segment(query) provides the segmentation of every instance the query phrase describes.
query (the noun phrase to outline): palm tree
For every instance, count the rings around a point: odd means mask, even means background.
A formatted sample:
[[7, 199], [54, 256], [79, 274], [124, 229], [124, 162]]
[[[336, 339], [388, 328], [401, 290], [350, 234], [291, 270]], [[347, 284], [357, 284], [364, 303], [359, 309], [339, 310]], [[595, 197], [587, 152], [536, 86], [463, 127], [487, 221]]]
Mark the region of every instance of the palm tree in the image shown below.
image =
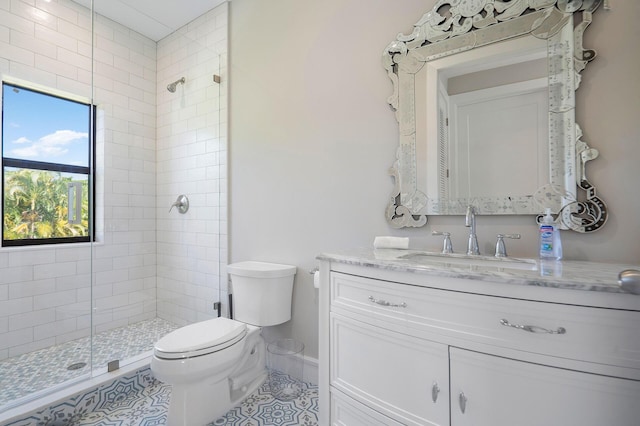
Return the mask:
[[84, 207], [87, 203], [83, 201], [82, 224], [78, 225], [69, 224], [67, 218], [68, 205], [67, 194], [68, 184], [73, 181], [71, 177], [62, 176], [60, 172], [20, 169], [5, 172], [4, 239], [17, 239], [56, 238], [88, 235], [88, 218]]

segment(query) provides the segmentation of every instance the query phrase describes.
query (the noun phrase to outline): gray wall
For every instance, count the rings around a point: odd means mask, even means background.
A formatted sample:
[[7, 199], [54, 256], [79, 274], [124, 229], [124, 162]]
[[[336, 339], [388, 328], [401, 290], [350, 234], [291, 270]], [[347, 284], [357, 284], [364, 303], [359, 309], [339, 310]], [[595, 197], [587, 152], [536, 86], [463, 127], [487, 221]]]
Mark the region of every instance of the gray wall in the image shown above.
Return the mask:
[[[465, 247], [467, 230], [462, 217], [431, 217], [426, 228], [394, 230], [385, 222], [384, 211], [394, 185], [387, 172], [394, 159], [398, 138], [395, 118], [386, 102], [393, 88], [381, 65], [381, 52], [399, 32], [410, 33], [413, 25], [436, 1], [430, 0], [328, 0], [308, 3], [297, 0], [234, 0], [230, 4], [230, 212], [230, 261], [253, 259], [293, 264], [299, 267], [294, 293], [294, 316], [291, 322], [267, 331], [268, 337], [286, 335], [305, 341], [308, 356], [317, 357], [317, 294], [306, 271], [316, 266], [315, 255], [334, 249], [371, 246], [375, 235], [409, 236], [414, 248], [438, 249], [441, 240], [429, 236], [432, 229], [452, 231], [454, 247]], [[587, 165], [588, 175], [610, 208], [610, 219], [604, 229], [588, 236], [563, 231], [565, 259], [640, 263], [640, 200], [638, 196], [640, 145], [640, 87], [636, 76], [640, 61], [637, 45], [640, 35], [636, 22], [640, 15], [640, 3], [613, 1], [613, 11], [598, 10], [585, 37], [585, 47], [596, 49], [600, 56], [584, 71], [582, 85], [577, 97], [579, 122], [585, 134], [583, 140], [600, 151], [600, 158]], [[482, 216], [478, 218], [480, 248], [487, 254], [492, 251], [496, 232], [520, 232], [524, 238], [509, 242], [510, 255], [536, 257], [537, 229], [533, 216], [517, 217]]]

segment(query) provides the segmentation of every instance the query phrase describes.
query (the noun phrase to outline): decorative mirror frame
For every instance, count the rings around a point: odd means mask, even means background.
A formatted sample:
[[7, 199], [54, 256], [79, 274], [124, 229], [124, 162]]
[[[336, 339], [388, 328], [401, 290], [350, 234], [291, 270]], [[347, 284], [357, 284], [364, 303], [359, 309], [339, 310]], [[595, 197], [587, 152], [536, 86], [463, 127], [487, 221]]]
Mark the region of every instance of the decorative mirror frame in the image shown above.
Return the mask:
[[[560, 228], [585, 233], [600, 229], [607, 220], [607, 208], [586, 176], [586, 163], [598, 157], [598, 152], [581, 140], [582, 132], [575, 120], [575, 93], [580, 83], [582, 70], [596, 55], [596, 51], [583, 49], [583, 33], [592, 21], [592, 13], [600, 6], [601, 0], [441, 0], [414, 25], [414, 31], [408, 35], [400, 34], [383, 52], [383, 65], [393, 83], [393, 93], [387, 100], [396, 113], [400, 138], [395, 161], [389, 172], [395, 179], [395, 188], [386, 210], [386, 218], [394, 228], [424, 226], [427, 222], [426, 206], [432, 202], [445, 214], [465, 214], [459, 208], [474, 205], [480, 214], [518, 214], [518, 204], [539, 207], [539, 214], [546, 207], [551, 207]], [[419, 185], [416, 149], [416, 73], [428, 62], [478, 47], [526, 35], [547, 40], [549, 96], [549, 150], [550, 182], [531, 195], [514, 200], [509, 195], [500, 199], [430, 200]], [[573, 15], [582, 11], [582, 20], [574, 25]], [[584, 192], [578, 201], [578, 189]]]

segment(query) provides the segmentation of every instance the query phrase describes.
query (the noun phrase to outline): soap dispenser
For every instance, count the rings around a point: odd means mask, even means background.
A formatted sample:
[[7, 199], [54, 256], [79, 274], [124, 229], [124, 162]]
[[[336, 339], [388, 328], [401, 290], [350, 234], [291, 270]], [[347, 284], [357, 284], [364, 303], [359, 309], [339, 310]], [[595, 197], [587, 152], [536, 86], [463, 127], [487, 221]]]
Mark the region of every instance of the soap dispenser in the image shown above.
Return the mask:
[[555, 224], [550, 208], [545, 208], [545, 214], [539, 226], [539, 255], [541, 259], [554, 260], [560, 260], [562, 257], [562, 248], [559, 230]]

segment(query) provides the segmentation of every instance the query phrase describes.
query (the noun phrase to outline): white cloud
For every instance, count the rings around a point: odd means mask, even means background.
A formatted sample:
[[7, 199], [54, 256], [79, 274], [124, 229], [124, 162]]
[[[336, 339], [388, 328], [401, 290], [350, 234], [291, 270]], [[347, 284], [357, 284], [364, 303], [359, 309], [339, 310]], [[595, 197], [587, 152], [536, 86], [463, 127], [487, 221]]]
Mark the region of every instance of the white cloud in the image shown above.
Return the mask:
[[15, 144], [19, 144], [32, 143], [32, 141], [25, 137], [21, 137], [11, 143]]
[[34, 143], [25, 137], [19, 138], [12, 143], [17, 144], [24, 144], [31, 143], [31, 145], [11, 150], [12, 154], [19, 157], [24, 158], [44, 156], [45, 157], [57, 157], [66, 154], [68, 150], [67, 146], [77, 140], [85, 139], [89, 136], [87, 132], [78, 132], [70, 130], [58, 130], [55, 132], [44, 136]]
[[40, 138], [39, 142], [43, 144], [48, 146], [63, 145], [67, 145], [75, 140], [80, 139], [87, 138], [88, 134], [74, 131], [70, 130], [58, 130], [53, 133]]

